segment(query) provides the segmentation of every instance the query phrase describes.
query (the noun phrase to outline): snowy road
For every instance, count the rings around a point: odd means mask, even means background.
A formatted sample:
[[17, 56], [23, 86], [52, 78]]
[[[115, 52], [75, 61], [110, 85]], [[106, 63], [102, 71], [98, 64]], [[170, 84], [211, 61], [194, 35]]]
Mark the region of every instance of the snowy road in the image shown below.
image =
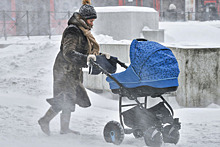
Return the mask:
[[[82, 147], [111, 147], [116, 146], [105, 142], [102, 133], [104, 127], [107, 122], [113, 120], [118, 121], [118, 111], [117, 109], [118, 101], [104, 98], [89, 91], [88, 90], [93, 106], [87, 109], [77, 108], [76, 112], [72, 114], [71, 123], [71, 128], [81, 132], [80, 136], [70, 134], [66, 135], [59, 135], [59, 115], [51, 122], [51, 127], [52, 135], [48, 137], [42, 133], [37, 123], [37, 121], [44, 113], [48, 106], [43, 99], [35, 98], [31, 98], [34, 99], [29, 101], [30, 97], [23, 97], [20, 102], [20, 97], [10, 97], [6, 95], [1, 95], [0, 106], [0, 131], [1, 129], [0, 138], [0, 146], [5, 147], [58, 147], [62, 146], [67, 147], [77, 146]], [[175, 109], [175, 116], [180, 118], [182, 124], [182, 128], [180, 131], [181, 137], [179, 143], [175, 147], [220, 147], [220, 110], [219, 106], [211, 105], [212, 108], [183, 108]], [[143, 138], [139, 139], [135, 139], [132, 135], [125, 135], [125, 138], [120, 147], [141, 147], [145, 146]], [[163, 144], [163, 146], [168, 147], [175, 146], [171, 144]], [[103, 104], [109, 104], [104, 106]], [[6, 99], [8, 100], [1, 100]]]

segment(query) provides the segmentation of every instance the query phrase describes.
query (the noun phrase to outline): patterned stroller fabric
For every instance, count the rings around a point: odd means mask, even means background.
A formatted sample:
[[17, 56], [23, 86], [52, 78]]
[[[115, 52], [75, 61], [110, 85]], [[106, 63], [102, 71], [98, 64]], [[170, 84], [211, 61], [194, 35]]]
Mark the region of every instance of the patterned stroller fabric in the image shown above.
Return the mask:
[[[141, 86], [149, 86], [157, 88], [161, 88], [174, 87], [178, 86], [178, 78], [179, 72], [178, 63], [175, 57], [170, 49], [156, 42], [151, 41], [139, 40], [135, 40], [137, 39], [133, 40], [130, 46], [130, 59], [131, 63], [129, 67], [124, 71], [120, 73], [117, 73], [111, 75], [118, 80], [124, 87], [129, 88], [133, 88]], [[111, 78], [107, 77], [107, 81], [108, 81], [110, 85], [110, 89], [119, 89], [119, 87]]]

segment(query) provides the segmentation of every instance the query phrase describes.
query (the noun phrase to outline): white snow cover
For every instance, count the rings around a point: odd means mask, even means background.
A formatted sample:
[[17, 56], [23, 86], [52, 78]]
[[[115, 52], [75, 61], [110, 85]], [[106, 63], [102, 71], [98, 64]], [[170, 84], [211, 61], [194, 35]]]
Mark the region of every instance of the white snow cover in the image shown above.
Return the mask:
[[156, 10], [152, 8], [148, 7], [131, 6], [109, 6], [107, 7], [95, 7], [95, 9], [96, 11], [101, 13], [104, 12], [156, 12]]
[[[77, 147], [115, 147], [115, 145], [106, 143], [103, 138], [103, 128], [108, 121], [114, 120], [119, 121], [118, 114], [118, 100], [113, 100], [108, 98], [109, 94], [96, 94], [88, 90], [87, 91], [92, 103], [91, 107], [85, 109], [78, 107], [72, 115], [70, 127], [81, 132], [81, 135], [75, 135], [71, 134], [63, 135], [59, 135], [59, 116], [55, 117], [51, 123], [52, 136], [47, 136], [42, 133], [36, 121], [44, 115], [49, 106], [46, 102], [46, 98], [52, 97], [52, 84], [53, 80], [52, 73], [53, 64], [60, 45], [61, 36], [52, 36], [51, 40], [46, 36], [37, 36], [31, 37], [29, 41], [27, 37], [9, 37], [6, 42], [3, 37], [0, 40], [0, 146], [3, 147]], [[177, 145], [167, 144], [163, 144], [164, 147], [220, 147], [220, 105], [212, 104], [205, 108], [183, 108], [179, 107], [174, 98], [166, 96], [166, 98], [174, 109], [175, 117], [180, 118], [182, 125], [180, 141]], [[166, 29], [165, 34], [165, 44], [184, 45], [193, 45], [197, 46], [203, 44], [208, 46], [214, 44], [218, 45], [219, 41], [219, 29], [215, 28], [220, 24], [219, 22], [202, 23], [198, 22], [180, 23], [165, 23], [160, 23], [160, 27]], [[143, 139], [136, 139], [131, 135], [125, 135], [125, 138], [120, 147], [142, 147], [146, 146]], [[103, 35], [95, 35], [99, 43], [121, 43], [111, 39], [111, 37]], [[150, 98], [149, 105], [155, 104], [159, 100]], [[134, 101], [125, 100], [126, 104]], [[194, 29], [190, 29], [191, 25]]]
[[160, 22], [159, 25], [160, 29], [164, 29], [165, 33], [165, 43], [170, 46], [175, 46], [182, 47], [187, 48], [185, 47], [192, 48], [203, 48], [216, 47], [220, 47], [220, 21], [200, 22], [194, 21], [190, 21], [192, 22], [174, 22], [176, 23], [168, 22]]

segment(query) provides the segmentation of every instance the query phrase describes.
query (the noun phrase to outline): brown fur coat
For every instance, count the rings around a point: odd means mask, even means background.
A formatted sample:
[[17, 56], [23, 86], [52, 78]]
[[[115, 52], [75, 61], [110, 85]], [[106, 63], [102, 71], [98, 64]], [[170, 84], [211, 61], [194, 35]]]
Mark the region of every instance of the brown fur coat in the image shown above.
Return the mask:
[[[53, 70], [54, 80], [54, 98], [46, 100], [50, 103], [55, 110], [58, 111], [67, 109], [68, 110], [74, 111], [75, 103], [82, 107], [89, 107], [91, 104], [88, 96], [85, 89], [82, 84], [83, 77], [82, 68], [87, 66], [87, 56], [90, 52], [89, 48], [88, 39], [83, 32], [79, 27], [80, 26], [84, 27], [85, 29], [89, 29], [88, 25], [80, 19], [79, 13], [74, 13], [70, 19], [68, 23], [68, 27], [65, 29], [61, 43], [60, 51], [57, 56], [55, 62]], [[100, 51], [96, 51], [97, 53]]]

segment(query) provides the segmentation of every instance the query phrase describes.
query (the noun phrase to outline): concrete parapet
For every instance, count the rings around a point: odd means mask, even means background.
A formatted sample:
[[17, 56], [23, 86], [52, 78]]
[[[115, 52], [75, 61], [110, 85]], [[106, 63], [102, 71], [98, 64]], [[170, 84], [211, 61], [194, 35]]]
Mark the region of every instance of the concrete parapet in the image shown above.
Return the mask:
[[130, 55], [129, 57], [130, 51], [130, 45], [128, 44], [100, 44], [100, 52], [104, 53], [108, 53], [112, 56], [118, 57], [119, 60], [125, 63], [130, 63]]
[[90, 75], [88, 72], [88, 70], [84, 70], [83, 73], [83, 84], [87, 89], [91, 89], [91, 90], [99, 92], [100, 90], [100, 92], [105, 91], [110, 91], [109, 85], [107, 81], [106, 80], [106, 75], [102, 74], [96, 75]]
[[147, 40], [159, 42], [164, 42], [164, 30], [160, 29], [154, 30], [149, 29], [147, 30], [143, 29], [143, 32], [142, 30], [144, 38], [148, 39]]
[[112, 36], [114, 40], [121, 40], [126, 39], [131, 40], [135, 38], [140, 38], [142, 31], [142, 29], [146, 26], [150, 28], [151, 29], [155, 30], [159, 28], [159, 15], [157, 11], [156, 11], [152, 8], [146, 7], [126, 6], [118, 6], [116, 7], [97, 7], [95, 8], [97, 12], [98, 19], [94, 22], [94, 27], [93, 31], [97, 34], [103, 34], [107, 35]]
[[185, 48], [171, 47], [172, 50], [176, 57], [178, 61], [180, 70], [179, 83], [179, 87], [176, 93], [177, 95], [177, 100], [179, 105], [187, 107], [204, 107], [212, 103], [220, 104], [220, 52], [220, 48]]

